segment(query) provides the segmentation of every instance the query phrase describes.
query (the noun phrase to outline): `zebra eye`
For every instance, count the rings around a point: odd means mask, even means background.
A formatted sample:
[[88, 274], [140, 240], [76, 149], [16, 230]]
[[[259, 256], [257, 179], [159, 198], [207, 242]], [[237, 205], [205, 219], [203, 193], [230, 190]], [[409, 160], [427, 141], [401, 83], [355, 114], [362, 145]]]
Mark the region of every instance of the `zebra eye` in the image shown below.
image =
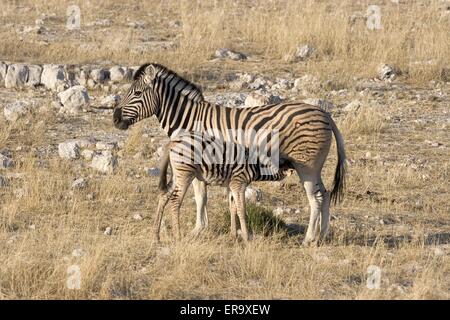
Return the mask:
[[138, 95], [142, 95], [142, 91], [135, 91], [135, 94]]

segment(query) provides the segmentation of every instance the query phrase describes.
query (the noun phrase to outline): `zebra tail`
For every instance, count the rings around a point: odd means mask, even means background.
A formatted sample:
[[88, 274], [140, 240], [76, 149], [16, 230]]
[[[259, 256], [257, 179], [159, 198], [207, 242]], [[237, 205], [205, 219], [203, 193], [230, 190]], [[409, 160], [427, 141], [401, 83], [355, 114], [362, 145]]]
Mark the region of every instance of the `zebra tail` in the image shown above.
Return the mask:
[[159, 190], [164, 193], [168, 191], [167, 173], [170, 162], [169, 155], [170, 149], [167, 145], [164, 149], [160, 164], [160, 173], [159, 186]]
[[333, 188], [331, 192], [331, 199], [334, 204], [342, 200], [345, 182], [346, 166], [346, 158], [344, 146], [344, 141], [342, 136], [331, 116], [330, 117], [330, 124], [336, 141], [337, 147], [337, 156], [338, 158], [334, 178], [333, 184]]

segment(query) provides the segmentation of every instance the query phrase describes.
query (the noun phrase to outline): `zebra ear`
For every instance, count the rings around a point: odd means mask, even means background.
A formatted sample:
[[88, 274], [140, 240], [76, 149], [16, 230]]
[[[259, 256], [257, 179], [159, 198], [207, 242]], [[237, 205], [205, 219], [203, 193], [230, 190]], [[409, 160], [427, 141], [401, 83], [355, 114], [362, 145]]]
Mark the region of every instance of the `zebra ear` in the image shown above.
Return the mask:
[[157, 72], [155, 67], [151, 64], [146, 67], [144, 75], [144, 82], [147, 84], [151, 84], [155, 78]]

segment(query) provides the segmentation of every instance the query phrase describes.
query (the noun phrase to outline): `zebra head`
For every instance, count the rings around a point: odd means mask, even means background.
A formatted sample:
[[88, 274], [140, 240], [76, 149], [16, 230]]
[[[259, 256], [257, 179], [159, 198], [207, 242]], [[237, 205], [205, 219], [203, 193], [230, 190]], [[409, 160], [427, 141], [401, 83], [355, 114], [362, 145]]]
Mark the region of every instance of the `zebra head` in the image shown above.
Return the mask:
[[[200, 90], [193, 84], [179, 76], [174, 72], [161, 65], [154, 63], [142, 65], [135, 73], [133, 77], [133, 83], [128, 91], [121, 100], [114, 110], [113, 119], [115, 127], [119, 129], [125, 130], [131, 125], [141, 120], [158, 114], [162, 108], [173, 108], [174, 98], [176, 96], [182, 96], [186, 99], [193, 101], [203, 101], [203, 96]], [[168, 95], [172, 99], [167, 99]], [[164, 106], [161, 105], [164, 101]]]
[[135, 72], [132, 85], [128, 91], [121, 100], [121, 102], [115, 107], [113, 115], [114, 126], [119, 129], [126, 130], [131, 125], [145, 118], [152, 116], [155, 112], [158, 103], [157, 98], [153, 93], [154, 82], [158, 69], [152, 64], [144, 64]]

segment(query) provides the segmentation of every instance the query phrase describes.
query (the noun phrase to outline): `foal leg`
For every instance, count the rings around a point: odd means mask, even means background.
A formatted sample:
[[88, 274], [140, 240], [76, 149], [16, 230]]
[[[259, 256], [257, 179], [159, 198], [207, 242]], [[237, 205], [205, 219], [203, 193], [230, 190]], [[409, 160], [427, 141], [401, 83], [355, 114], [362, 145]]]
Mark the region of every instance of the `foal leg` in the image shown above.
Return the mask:
[[196, 236], [208, 226], [207, 203], [207, 190], [206, 183], [195, 178], [192, 183], [193, 184], [195, 199], [197, 210], [196, 223], [195, 227], [191, 232], [192, 236]]
[[229, 206], [230, 216], [231, 226], [230, 230], [231, 238], [234, 240], [238, 239], [237, 238], [237, 228], [236, 221], [237, 209], [232, 193], [228, 187], [228, 194]]
[[186, 192], [192, 180], [189, 176], [184, 179], [179, 179], [173, 190], [168, 202], [169, 208], [171, 212], [172, 216], [172, 226], [174, 235], [176, 240], [181, 240], [181, 234], [180, 230], [179, 223], [180, 208]]
[[164, 210], [168, 202], [170, 197], [171, 197], [172, 191], [167, 191], [169, 192], [162, 193], [159, 195], [158, 200], [157, 214], [156, 217], [154, 224], [154, 238], [156, 242], [160, 242], [160, 231], [162, 218]]

